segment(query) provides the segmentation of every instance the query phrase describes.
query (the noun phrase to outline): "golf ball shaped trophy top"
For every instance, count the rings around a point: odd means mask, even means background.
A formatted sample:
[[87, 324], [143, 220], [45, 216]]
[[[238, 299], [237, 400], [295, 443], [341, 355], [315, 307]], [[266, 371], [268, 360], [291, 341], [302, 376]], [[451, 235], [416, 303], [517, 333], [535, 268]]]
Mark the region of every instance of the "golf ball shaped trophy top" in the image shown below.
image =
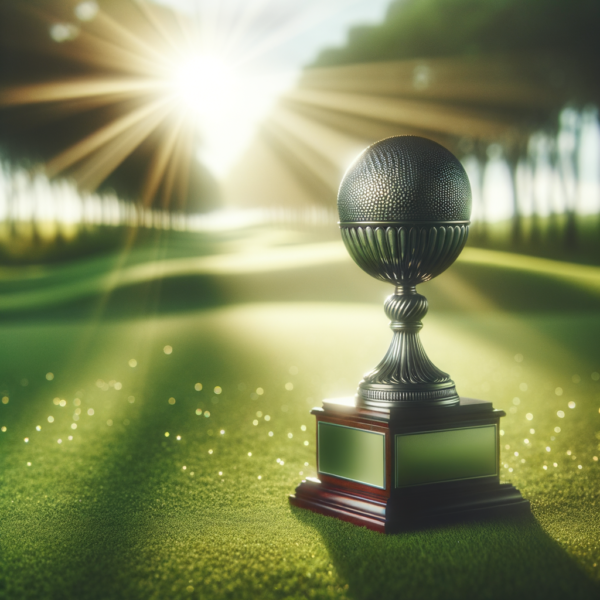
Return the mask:
[[360, 381], [356, 397], [327, 400], [312, 412], [317, 418], [317, 479], [307, 478], [290, 498], [291, 504], [383, 532], [392, 532], [453, 518], [529, 510], [529, 504], [510, 483], [500, 483], [499, 419], [506, 414], [493, 408], [490, 402], [459, 397], [454, 381], [428, 358], [418, 335], [428, 308], [427, 299], [416, 291], [416, 286], [443, 273], [458, 258], [467, 240], [471, 207], [471, 188], [463, 166], [450, 151], [431, 140], [414, 136], [398, 136], [379, 141], [365, 150], [349, 168], [342, 181], [338, 194], [339, 224], [346, 249], [358, 266], [371, 276], [394, 285], [394, 291], [383, 304], [393, 332], [392, 342], [382, 361]]

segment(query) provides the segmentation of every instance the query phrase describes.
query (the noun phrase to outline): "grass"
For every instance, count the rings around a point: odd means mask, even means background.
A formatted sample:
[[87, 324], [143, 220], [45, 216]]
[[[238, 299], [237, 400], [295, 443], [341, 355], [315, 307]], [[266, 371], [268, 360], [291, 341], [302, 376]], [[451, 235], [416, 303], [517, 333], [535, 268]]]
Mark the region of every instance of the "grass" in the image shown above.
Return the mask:
[[[391, 337], [380, 302], [388, 290], [333, 253], [323, 264], [310, 264], [249, 274], [213, 271], [208, 279], [214, 292], [198, 302], [189, 291], [206, 289], [197, 271], [141, 284], [127, 280], [108, 297], [96, 291], [23, 310], [4, 308], [0, 370], [0, 393], [9, 399], [0, 409], [0, 499], [0, 597], [13, 598], [505, 598], [596, 598], [600, 590], [598, 505], [600, 437], [600, 318], [597, 287], [546, 272], [536, 273], [504, 266], [500, 255], [486, 267], [478, 254], [421, 289], [432, 302], [421, 337], [434, 363], [451, 373], [462, 395], [489, 399], [508, 412], [502, 423], [502, 478], [513, 482], [533, 504], [530, 518], [465, 523], [388, 537], [289, 506], [287, 497], [303, 477], [315, 474], [314, 422], [308, 411], [324, 397], [351, 395], [361, 375], [381, 358]], [[248, 254], [265, 233], [249, 232], [239, 246], [215, 238], [216, 251]], [[41, 291], [35, 281], [5, 272], [4, 294]], [[186, 255], [180, 238], [148, 253], [139, 262]], [[70, 278], [59, 266], [43, 273], [44, 290], [58, 274]], [[291, 238], [274, 235], [273, 252], [282, 252]], [[116, 264], [106, 259], [107, 272]]]

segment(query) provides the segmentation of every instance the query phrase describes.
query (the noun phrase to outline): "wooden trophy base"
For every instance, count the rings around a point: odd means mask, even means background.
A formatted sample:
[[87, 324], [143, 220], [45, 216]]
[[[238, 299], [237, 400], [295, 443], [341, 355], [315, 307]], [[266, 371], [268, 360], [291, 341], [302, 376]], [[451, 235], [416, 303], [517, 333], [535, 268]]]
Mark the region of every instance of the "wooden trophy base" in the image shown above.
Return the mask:
[[388, 533], [417, 528], [451, 520], [529, 511], [529, 503], [513, 485], [499, 482], [499, 419], [506, 413], [493, 409], [491, 402], [462, 398], [457, 406], [415, 410], [381, 411], [356, 406], [354, 398], [325, 400], [323, 408], [310, 411], [317, 417], [317, 468], [319, 479], [306, 478], [289, 498], [292, 505], [337, 518], [377, 531]]

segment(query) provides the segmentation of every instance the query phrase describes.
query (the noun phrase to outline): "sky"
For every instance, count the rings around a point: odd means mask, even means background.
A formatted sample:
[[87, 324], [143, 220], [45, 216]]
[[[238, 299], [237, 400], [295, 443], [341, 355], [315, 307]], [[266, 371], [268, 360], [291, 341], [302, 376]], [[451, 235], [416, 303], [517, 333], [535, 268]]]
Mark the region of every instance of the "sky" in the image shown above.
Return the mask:
[[279, 34], [278, 43], [272, 46], [270, 52], [260, 57], [264, 62], [283, 69], [297, 70], [312, 60], [322, 48], [345, 43], [348, 28], [356, 24], [377, 23], [383, 20], [391, 0], [189, 0], [154, 0], [155, 3], [171, 7], [186, 14], [203, 18], [218, 24], [221, 31], [226, 34], [231, 23], [244, 15], [247, 23], [246, 39], [250, 40], [256, 34], [272, 33], [272, 28], [277, 28]]

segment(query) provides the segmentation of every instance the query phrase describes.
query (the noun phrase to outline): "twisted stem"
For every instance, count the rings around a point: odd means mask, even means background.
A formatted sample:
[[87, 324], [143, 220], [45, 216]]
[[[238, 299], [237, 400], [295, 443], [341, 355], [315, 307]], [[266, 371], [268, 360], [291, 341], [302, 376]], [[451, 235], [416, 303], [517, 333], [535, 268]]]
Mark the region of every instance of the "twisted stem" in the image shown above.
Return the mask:
[[422, 345], [419, 335], [422, 325], [421, 319], [427, 314], [428, 306], [426, 298], [416, 292], [415, 286], [398, 286], [393, 294], [386, 299], [384, 306], [386, 314], [391, 320], [390, 326], [393, 331], [393, 339], [385, 356], [375, 368], [365, 375], [359, 386], [359, 395], [366, 400], [399, 401], [403, 402], [407, 401], [423, 403], [438, 402], [451, 403], [459, 400], [449, 375], [435, 366], [427, 355]]

